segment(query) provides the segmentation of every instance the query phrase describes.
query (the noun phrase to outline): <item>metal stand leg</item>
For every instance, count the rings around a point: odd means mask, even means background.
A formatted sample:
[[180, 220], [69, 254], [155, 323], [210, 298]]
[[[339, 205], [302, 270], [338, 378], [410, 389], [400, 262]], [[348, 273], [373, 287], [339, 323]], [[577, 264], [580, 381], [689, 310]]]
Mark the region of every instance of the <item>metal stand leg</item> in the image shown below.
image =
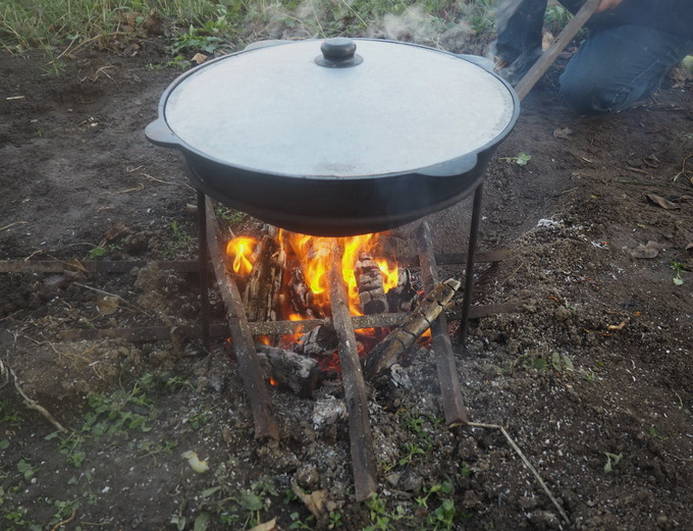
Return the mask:
[[469, 239], [465, 279], [465, 285], [463, 301], [462, 320], [460, 330], [460, 343], [465, 349], [468, 332], [468, 321], [473, 293], [473, 288], [474, 280], [473, 278], [475, 253], [477, 245], [481, 208], [483, 184], [480, 184], [477, 188], [474, 195], [472, 216]]
[[198, 252], [199, 268], [200, 292], [200, 321], [202, 329], [201, 332], [205, 348], [209, 350], [210, 344], [209, 321], [209, 300], [208, 296], [209, 278], [208, 270], [209, 266], [206, 218], [206, 207], [205, 194], [198, 190], [197, 195], [198, 223], [198, 238], [199, 248]]

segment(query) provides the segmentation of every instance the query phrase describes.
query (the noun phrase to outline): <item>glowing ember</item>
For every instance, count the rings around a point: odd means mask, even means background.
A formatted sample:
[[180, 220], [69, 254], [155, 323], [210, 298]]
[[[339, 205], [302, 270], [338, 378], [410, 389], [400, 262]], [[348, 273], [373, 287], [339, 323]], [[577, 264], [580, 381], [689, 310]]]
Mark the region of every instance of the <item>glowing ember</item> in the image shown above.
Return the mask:
[[275, 387], [278, 386], [278, 382], [272, 377], [269, 377], [268, 382], [270, 385]]
[[253, 268], [253, 264], [251, 260], [254, 250], [257, 244], [257, 240], [251, 237], [239, 236], [229, 241], [226, 248], [226, 252], [228, 256], [233, 257], [233, 262], [232, 266], [235, 273], [245, 276], [249, 274]]

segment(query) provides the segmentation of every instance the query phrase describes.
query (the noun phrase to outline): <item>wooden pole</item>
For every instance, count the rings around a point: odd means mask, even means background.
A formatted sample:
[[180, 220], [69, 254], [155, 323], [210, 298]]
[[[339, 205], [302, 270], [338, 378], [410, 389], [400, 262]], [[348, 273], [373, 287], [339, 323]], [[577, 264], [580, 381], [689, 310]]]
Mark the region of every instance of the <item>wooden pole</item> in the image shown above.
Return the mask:
[[254, 340], [245, 314], [245, 310], [236, 284], [226, 270], [224, 255], [218, 237], [218, 226], [211, 199], [206, 198], [207, 237], [210, 256], [221, 296], [227, 311], [227, 319], [233, 342], [233, 346], [246, 393], [250, 402], [255, 428], [255, 437], [259, 439], [270, 438], [279, 440], [279, 429], [271, 410], [271, 402], [267, 385], [263, 378], [263, 372], [255, 348]]
[[[432, 324], [431, 328], [433, 349], [436, 357], [436, 366], [439, 384], [440, 385], [445, 419], [448, 426], [468, 423], [468, 415], [463, 403], [458, 375], [450, 338], [448, 332], [447, 316], [443, 312]], [[431, 230], [426, 220], [419, 225], [417, 237], [419, 246], [419, 256], [424, 289], [429, 292], [439, 281], [436, 261], [433, 249]]]
[[360, 362], [357, 352], [356, 343], [352, 321], [347, 302], [345, 284], [341, 270], [342, 248], [335, 239], [330, 272], [330, 296], [333, 326], [337, 334], [346, 406], [349, 417], [349, 426], [350, 444], [356, 499], [361, 502], [376, 491], [376, 465], [372, 445], [372, 439], [368, 415], [368, 406], [365, 385]]

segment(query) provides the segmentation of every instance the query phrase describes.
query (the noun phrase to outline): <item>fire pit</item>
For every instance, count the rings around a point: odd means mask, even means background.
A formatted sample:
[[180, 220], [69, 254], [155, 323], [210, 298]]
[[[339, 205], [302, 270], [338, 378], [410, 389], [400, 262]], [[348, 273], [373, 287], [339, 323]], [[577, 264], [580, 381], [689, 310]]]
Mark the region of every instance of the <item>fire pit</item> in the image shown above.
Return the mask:
[[[415, 233], [425, 295], [416, 294], [386, 255], [380, 256], [377, 232], [411, 222], [453, 204], [474, 192], [468, 254], [456, 261], [467, 264], [460, 330], [463, 345], [470, 311], [484, 167], [498, 144], [511, 131], [520, 110], [516, 95], [503, 80], [475, 64], [439, 50], [390, 41], [335, 39], [324, 41], [303, 41], [240, 52], [199, 66], [174, 81], [161, 98], [158, 118], [147, 127], [146, 134], [153, 143], [179, 149], [184, 155], [192, 182], [199, 192], [202, 331], [208, 332], [207, 269], [209, 253], [227, 313], [234, 351], [254, 417], [256, 437], [280, 437], [271, 409], [268, 382], [285, 384], [299, 394], [309, 394], [322, 372], [340, 367], [347, 409], [356, 497], [363, 500], [375, 490], [375, 472], [364, 378], [373, 379], [388, 369], [425, 330], [431, 329], [446, 421], [450, 426], [467, 422], [444, 311], [461, 284], [455, 279], [440, 282], [428, 223], [422, 222]], [[214, 212], [213, 199], [253, 215], [274, 226], [254, 241], [244, 237], [223, 241]], [[280, 339], [299, 330], [305, 334], [300, 342]], [[288, 260], [300, 266], [286, 268]], [[371, 329], [356, 336], [354, 330]]]

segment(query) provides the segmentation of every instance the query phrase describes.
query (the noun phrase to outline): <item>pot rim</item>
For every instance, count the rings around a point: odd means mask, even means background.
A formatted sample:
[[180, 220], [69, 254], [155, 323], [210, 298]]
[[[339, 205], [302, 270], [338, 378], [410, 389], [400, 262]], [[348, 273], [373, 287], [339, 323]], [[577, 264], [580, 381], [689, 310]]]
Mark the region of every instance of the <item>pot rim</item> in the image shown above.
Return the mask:
[[[513, 103], [512, 114], [505, 128], [489, 141], [477, 149], [454, 158], [428, 166], [410, 170], [376, 174], [349, 176], [327, 175], [308, 175], [290, 174], [229, 163], [207, 154], [183, 141], [167, 123], [165, 110], [169, 96], [183, 81], [200, 70], [220, 61], [245, 53], [252, 53], [263, 48], [257, 48], [230, 53], [201, 64], [183, 73], [171, 82], [162, 94], [157, 107], [157, 118], [146, 127], [156, 127], [165, 138], [157, 138], [146, 130], [145, 134], [150, 141], [158, 145], [179, 149], [184, 152], [188, 152], [204, 160], [227, 168], [231, 171], [239, 171], [284, 178], [321, 181], [371, 180], [408, 175], [421, 175], [429, 177], [453, 177], [467, 172], [476, 165], [476, 160], [470, 165], [472, 158], [502, 142], [514, 128], [520, 113], [520, 100], [512, 85], [495, 72], [483, 69], [501, 82], [511, 96]], [[451, 52], [415, 43], [384, 39], [368, 38], [354, 38], [351, 40], [382, 42], [416, 47], [451, 56], [473, 64], [479, 68], [484, 68]], [[299, 42], [313, 41], [320, 42], [326, 39], [303, 39]], [[446, 168], [459, 168], [464, 167], [464, 171], [450, 171]], [[290, 45], [292, 41], [280, 45]]]

